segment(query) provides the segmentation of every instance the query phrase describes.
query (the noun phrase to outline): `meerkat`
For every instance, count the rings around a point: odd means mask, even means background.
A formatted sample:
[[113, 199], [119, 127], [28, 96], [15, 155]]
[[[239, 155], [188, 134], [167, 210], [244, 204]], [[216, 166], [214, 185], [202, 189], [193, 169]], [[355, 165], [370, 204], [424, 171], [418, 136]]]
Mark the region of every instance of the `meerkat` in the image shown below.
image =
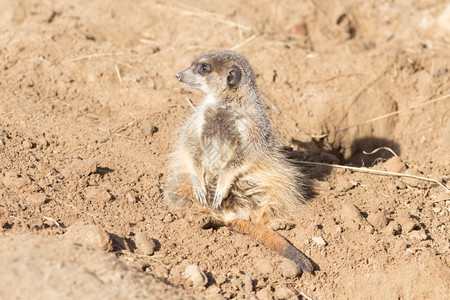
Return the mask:
[[225, 225], [234, 231], [252, 236], [259, 242], [276, 251], [283, 256], [294, 261], [302, 270], [313, 273], [313, 265], [307, 257], [279, 234], [271, 229], [272, 225], [293, 216], [300, 211], [305, 200], [305, 177], [294, 163], [288, 159], [283, 150], [282, 145], [274, 136], [272, 127], [266, 116], [262, 102], [259, 96], [252, 68], [244, 56], [236, 52], [228, 50], [218, 50], [201, 55], [194, 59], [190, 67], [176, 74], [177, 79], [188, 87], [201, 90], [206, 96], [181, 128], [170, 159], [168, 182], [165, 194], [169, 207], [186, 210], [197, 216], [202, 216], [203, 228], [212, 225]]

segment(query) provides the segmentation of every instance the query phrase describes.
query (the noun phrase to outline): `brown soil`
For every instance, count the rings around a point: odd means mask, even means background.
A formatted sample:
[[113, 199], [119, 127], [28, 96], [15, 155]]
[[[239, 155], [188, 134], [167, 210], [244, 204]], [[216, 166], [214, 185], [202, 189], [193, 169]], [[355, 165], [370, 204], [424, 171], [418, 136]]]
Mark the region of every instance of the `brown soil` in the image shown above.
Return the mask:
[[[375, 175], [322, 166], [303, 164], [316, 193], [305, 208], [304, 213], [293, 220], [294, 229], [278, 231], [315, 261], [319, 269], [313, 274], [288, 275], [289, 264], [248, 237], [232, 233], [226, 228], [203, 230], [164, 207], [162, 196], [166, 182], [165, 166], [177, 129], [192, 111], [187, 99], [197, 104], [203, 95], [178, 83], [173, 75], [188, 66], [193, 58], [204, 51], [233, 47], [247, 56], [255, 71], [268, 113], [281, 140], [302, 161], [361, 166], [437, 179], [450, 189], [450, 4], [446, 1], [292, 1], [175, 1], [97, 1], [5, 0], [0, 4], [0, 299], [160, 298], [257, 299], [445, 299], [450, 293], [449, 191], [439, 184], [413, 178]], [[390, 147], [400, 158], [383, 149], [373, 154], [363, 154], [379, 147]], [[185, 278], [185, 269], [196, 273]]]

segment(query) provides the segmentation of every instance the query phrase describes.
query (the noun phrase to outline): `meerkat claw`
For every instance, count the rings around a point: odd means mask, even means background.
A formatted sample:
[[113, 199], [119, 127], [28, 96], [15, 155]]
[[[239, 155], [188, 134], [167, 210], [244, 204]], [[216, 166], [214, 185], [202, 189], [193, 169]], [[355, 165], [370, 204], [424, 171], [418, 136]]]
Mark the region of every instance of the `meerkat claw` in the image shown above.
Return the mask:
[[206, 192], [199, 188], [195, 188], [194, 191], [195, 196], [198, 201], [203, 205], [206, 205], [207, 201], [206, 200]]
[[214, 208], [218, 208], [221, 204], [224, 197], [224, 194], [221, 192], [216, 190], [215, 196], [213, 202], [213, 206]]

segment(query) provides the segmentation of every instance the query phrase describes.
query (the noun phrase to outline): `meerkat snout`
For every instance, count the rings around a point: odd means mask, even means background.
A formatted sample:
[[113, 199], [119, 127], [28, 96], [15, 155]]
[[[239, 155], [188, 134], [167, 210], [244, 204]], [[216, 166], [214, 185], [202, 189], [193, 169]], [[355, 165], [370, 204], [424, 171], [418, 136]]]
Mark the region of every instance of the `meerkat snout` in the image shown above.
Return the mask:
[[204, 67], [204, 70], [198, 67], [193, 64], [188, 68], [176, 74], [176, 76], [177, 80], [183, 83], [187, 86], [193, 88], [199, 89], [207, 93], [210, 91], [207, 87], [206, 79], [204, 75], [208, 70], [209, 66], [208, 67]]

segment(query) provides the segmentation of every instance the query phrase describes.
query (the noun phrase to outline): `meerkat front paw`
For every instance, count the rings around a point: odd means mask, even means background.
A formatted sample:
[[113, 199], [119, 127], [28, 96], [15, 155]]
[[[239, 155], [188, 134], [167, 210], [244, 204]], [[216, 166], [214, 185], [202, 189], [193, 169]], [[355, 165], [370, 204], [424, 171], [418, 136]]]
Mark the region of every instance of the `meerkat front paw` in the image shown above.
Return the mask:
[[222, 192], [217, 190], [216, 191], [213, 202], [213, 208], [216, 208], [217, 209], [221, 204], [223, 200], [224, 196]]
[[206, 191], [204, 189], [196, 187], [194, 187], [194, 194], [196, 198], [200, 203], [202, 205], [206, 205], [207, 202], [206, 197]]
[[214, 209], [215, 208], [216, 209], [220, 207], [224, 199], [226, 199], [229, 195], [229, 189], [228, 187], [224, 188], [221, 188], [217, 187], [212, 205]]
[[213, 208], [218, 209], [216, 208], [220, 207], [224, 199], [225, 199], [229, 196], [230, 192], [231, 185], [234, 178], [231, 172], [222, 172], [222, 170], [221, 170], [217, 183], [214, 199], [212, 204]]
[[205, 186], [194, 176], [191, 176], [190, 178], [195, 198], [199, 201], [202, 206], [206, 205], [207, 201], [207, 194]]

